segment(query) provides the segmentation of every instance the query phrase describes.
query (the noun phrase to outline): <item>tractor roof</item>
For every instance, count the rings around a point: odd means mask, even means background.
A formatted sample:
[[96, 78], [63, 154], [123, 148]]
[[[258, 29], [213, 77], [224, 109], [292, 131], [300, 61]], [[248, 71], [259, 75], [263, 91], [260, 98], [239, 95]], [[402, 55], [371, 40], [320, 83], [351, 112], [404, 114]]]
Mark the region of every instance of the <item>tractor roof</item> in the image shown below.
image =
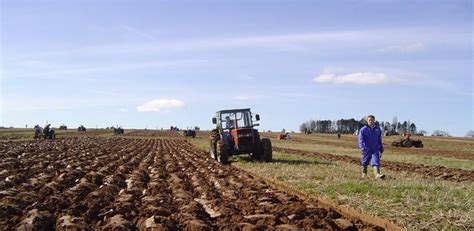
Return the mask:
[[250, 108], [244, 108], [240, 109], [230, 109], [217, 111], [217, 113], [232, 113], [237, 112], [250, 111]]

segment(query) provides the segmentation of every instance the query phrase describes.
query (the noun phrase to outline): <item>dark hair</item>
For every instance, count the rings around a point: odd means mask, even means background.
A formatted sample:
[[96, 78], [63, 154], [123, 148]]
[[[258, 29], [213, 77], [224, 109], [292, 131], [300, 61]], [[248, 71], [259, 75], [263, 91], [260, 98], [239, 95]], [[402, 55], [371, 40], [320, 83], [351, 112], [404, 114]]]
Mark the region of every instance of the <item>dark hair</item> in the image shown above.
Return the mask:
[[375, 121], [375, 116], [373, 115], [369, 115], [368, 114], [367, 119], [369, 118], [373, 118]]

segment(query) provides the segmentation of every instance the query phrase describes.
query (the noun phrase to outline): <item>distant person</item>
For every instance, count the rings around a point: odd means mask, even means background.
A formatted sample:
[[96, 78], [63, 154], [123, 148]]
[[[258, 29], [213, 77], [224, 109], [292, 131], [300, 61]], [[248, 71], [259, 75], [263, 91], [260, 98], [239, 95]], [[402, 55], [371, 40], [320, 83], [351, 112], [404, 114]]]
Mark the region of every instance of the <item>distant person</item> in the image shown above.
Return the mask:
[[403, 139], [407, 140], [410, 139], [411, 134], [407, 132], [404, 132], [403, 137]]
[[338, 139], [340, 139], [341, 135], [341, 133], [339, 131], [337, 134]]
[[42, 129], [39, 125], [35, 125], [34, 127], [35, 133], [34, 138], [36, 139], [40, 139], [41, 137]]
[[375, 122], [375, 117], [372, 115], [367, 116], [367, 117], [367, 125], [360, 129], [358, 139], [358, 144], [360, 149], [362, 153], [361, 159], [362, 171], [362, 177], [367, 177], [367, 168], [370, 162], [371, 166], [372, 165], [375, 177], [381, 179], [386, 176], [380, 172], [380, 159], [384, 150], [381, 137], [382, 133], [380, 127], [377, 126]]
[[48, 137], [50, 130], [50, 128], [51, 124], [47, 124], [43, 129], [43, 133], [45, 138]]

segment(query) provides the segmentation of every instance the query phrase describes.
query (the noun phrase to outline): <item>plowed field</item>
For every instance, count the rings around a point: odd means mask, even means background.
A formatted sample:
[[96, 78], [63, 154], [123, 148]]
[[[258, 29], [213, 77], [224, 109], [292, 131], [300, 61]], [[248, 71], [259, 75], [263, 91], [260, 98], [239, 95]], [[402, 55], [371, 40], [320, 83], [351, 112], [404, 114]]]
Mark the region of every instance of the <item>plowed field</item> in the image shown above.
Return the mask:
[[149, 230], [247, 230], [336, 229], [383, 229], [373, 224], [341, 213], [336, 210], [302, 198], [276, 187], [231, 166], [223, 166], [208, 157], [208, 154], [195, 148], [184, 139], [138, 139], [86, 137], [60, 139], [53, 141], [10, 141], [0, 143], [0, 226], [4, 231], [17, 228], [51, 230], [97, 229], [102, 230], [128, 229], [133, 230], [154, 228]]

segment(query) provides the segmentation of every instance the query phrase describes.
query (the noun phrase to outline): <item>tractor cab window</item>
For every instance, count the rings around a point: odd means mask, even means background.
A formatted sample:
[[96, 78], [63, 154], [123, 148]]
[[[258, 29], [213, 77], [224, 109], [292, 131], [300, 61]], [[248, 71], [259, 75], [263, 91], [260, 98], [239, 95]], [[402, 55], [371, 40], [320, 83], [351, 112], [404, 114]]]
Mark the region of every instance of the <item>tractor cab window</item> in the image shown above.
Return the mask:
[[224, 129], [239, 128], [250, 127], [252, 126], [251, 117], [251, 113], [249, 112], [235, 112], [231, 113], [223, 113], [221, 114], [221, 118], [222, 128]]
[[250, 112], [240, 112], [238, 113], [240, 118], [241, 119], [237, 120], [239, 128], [250, 127], [252, 126], [251, 121], [251, 116]]

